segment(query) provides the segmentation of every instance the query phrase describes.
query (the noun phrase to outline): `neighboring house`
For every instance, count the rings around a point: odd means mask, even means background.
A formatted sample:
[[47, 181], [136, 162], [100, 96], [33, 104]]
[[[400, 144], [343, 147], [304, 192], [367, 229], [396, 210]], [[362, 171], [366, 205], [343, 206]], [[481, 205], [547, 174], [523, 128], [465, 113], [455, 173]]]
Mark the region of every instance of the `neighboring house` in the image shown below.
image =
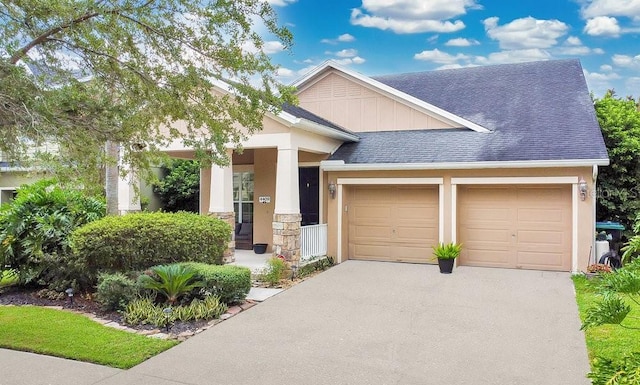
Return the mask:
[[[305, 228], [328, 231], [327, 253], [340, 262], [351, 259], [431, 263], [431, 247], [439, 242], [462, 242], [463, 252], [457, 263], [462, 265], [568, 271], [585, 270], [591, 257], [595, 231], [595, 189], [598, 167], [608, 165], [607, 153], [579, 60], [562, 60], [368, 77], [328, 61], [296, 82], [300, 107], [286, 106], [279, 115], [266, 115], [263, 129], [243, 142], [244, 153], [232, 155], [232, 166], [201, 170], [201, 213], [215, 215], [233, 223], [251, 223], [252, 243], [267, 243], [274, 252], [295, 263], [308, 242]], [[176, 142], [165, 150], [177, 157], [191, 157], [192, 151]]]

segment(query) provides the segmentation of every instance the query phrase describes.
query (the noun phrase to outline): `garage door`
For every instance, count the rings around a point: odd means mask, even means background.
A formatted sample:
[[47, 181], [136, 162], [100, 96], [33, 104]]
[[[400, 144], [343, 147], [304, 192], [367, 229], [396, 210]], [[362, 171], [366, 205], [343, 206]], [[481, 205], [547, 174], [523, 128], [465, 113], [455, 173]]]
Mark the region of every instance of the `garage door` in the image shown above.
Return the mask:
[[438, 243], [438, 186], [351, 186], [349, 190], [348, 216], [349, 258], [354, 259], [420, 263], [431, 263], [431, 247]]
[[463, 251], [459, 259], [459, 264], [478, 266], [569, 271], [571, 267], [572, 218], [571, 213], [571, 186], [517, 186], [458, 186], [458, 239], [463, 245]]

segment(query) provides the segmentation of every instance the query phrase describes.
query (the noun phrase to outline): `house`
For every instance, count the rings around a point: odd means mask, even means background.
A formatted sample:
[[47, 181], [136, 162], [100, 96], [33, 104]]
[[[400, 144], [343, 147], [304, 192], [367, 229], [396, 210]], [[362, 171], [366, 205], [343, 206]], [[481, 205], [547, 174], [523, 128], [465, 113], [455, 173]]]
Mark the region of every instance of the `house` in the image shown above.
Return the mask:
[[[324, 63], [296, 82], [299, 107], [285, 106], [280, 114], [264, 117], [264, 129], [243, 142], [244, 153], [232, 155], [232, 166], [201, 170], [201, 213], [215, 215], [232, 223], [251, 223], [252, 243], [267, 243], [274, 254], [280, 254], [295, 263], [313, 235], [305, 230], [326, 234], [326, 250], [338, 263], [350, 259], [430, 263], [431, 247], [439, 242], [462, 242], [463, 252], [457, 263], [463, 265], [565, 271], [585, 270], [591, 257], [595, 231], [596, 181], [599, 167], [608, 165], [607, 153], [580, 63], [576, 60], [559, 60], [369, 77], [331, 62]], [[176, 142], [165, 150], [176, 156], [189, 157], [189, 149]]]

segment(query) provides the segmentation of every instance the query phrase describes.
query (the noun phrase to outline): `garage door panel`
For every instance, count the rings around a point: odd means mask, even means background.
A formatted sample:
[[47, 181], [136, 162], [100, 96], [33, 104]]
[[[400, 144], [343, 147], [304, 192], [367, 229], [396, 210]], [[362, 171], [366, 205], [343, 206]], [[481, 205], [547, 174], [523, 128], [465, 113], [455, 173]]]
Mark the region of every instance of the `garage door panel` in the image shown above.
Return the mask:
[[502, 242], [506, 243], [510, 242], [510, 238], [511, 236], [509, 231], [505, 229], [495, 229], [484, 227], [479, 228], [467, 228], [465, 233], [464, 240], [465, 245], [471, 242]]
[[354, 226], [350, 227], [351, 232], [355, 238], [365, 242], [372, 240], [379, 240], [383, 239], [387, 240], [391, 239], [392, 231], [391, 227], [387, 225], [378, 225], [373, 224], [369, 225], [364, 225]]
[[516, 197], [519, 202], [523, 202], [527, 204], [536, 203], [547, 205], [558, 205], [562, 206], [562, 202], [566, 201], [565, 196], [566, 186], [555, 186], [557, 187], [549, 186], [542, 187], [534, 186], [528, 186], [530, 187], [516, 189]]
[[551, 270], [569, 270], [571, 258], [571, 206], [571, 186], [460, 186], [458, 198], [458, 224], [459, 240], [463, 245], [463, 250], [459, 263], [469, 265]]
[[476, 264], [480, 264], [491, 267], [507, 267], [510, 259], [510, 251], [506, 250], [500, 251], [496, 248], [492, 248], [474, 247], [472, 246], [467, 249], [465, 261], [471, 265]]
[[562, 262], [564, 255], [563, 253], [551, 252], [522, 251], [517, 253], [517, 267], [522, 267], [546, 270], [563, 270], [570, 269], [568, 265]]
[[[500, 222], [509, 221], [512, 214], [510, 210], [505, 208], [497, 207], [468, 207], [461, 207], [465, 209], [467, 214], [464, 218], [463, 222], [469, 223], [470, 222], [480, 221], [487, 222]], [[499, 204], [499, 202], [495, 202], [493, 203]]]
[[364, 223], [372, 221], [389, 221], [391, 215], [391, 211], [389, 207], [378, 206], [372, 205], [366, 206], [355, 206], [352, 208], [353, 212], [353, 217], [356, 222], [360, 223]]
[[518, 214], [518, 221], [524, 224], [531, 222], [536, 226], [539, 224], [563, 226], [566, 219], [564, 215], [566, 211], [561, 208], [553, 209], [529, 209], [522, 208], [517, 210]]
[[561, 247], [566, 244], [564, 235], [562, 232], [541, 230], [536, 231], [520, 230], [517, 234], [519, 248], [526, 247], [536, 247], [540, 248], [545, 247]]
[[391, 202], [393, 199], [392, 189], [386, 186], [372, 187], [367, 186], [367, 189], [359, 186], [352, 190], [353, 200], [360, 202], [375, 202], [379, 204], [386, 202]]
[[439, 215], [438, 202], [438, 188], [434, 186], [351, 186], [348, 205], [349, 258], [354, 259], [379, 260], [426, 263], [431, 263], [431, 247], [438, 243], [438, 219]]

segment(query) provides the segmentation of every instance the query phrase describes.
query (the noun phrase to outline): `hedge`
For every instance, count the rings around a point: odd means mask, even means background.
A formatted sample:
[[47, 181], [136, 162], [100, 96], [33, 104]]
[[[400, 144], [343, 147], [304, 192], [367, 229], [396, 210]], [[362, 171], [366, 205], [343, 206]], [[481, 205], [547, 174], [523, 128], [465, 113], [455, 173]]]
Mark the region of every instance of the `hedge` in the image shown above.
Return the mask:
[[86, 268], [88, 275], [94, 279], [99, 271], [114, 272], [125, 272], [145, 269], [155, 265], [189, 261], [201, 262], [221, 265], [223, 254], [231, 237], [231, 226], [221, 220], [196, 214], [180, 212], [181, 213], [139, 213], [120, 216], [109, 216], [91, 223], [76, 230], [71, 235], [70, 240], [74, 258], [82, 262]]
[[204, 289], [220, 297], [221, 301], [228, 304], [240, 302], [245, 299], [251, 287], [251, 272], [248, 268], [239, 266], [229, 265], [220, 266], [194, 262], [181, 263], [181, 264], [195, 270], [197, 279], [204, 283]]

